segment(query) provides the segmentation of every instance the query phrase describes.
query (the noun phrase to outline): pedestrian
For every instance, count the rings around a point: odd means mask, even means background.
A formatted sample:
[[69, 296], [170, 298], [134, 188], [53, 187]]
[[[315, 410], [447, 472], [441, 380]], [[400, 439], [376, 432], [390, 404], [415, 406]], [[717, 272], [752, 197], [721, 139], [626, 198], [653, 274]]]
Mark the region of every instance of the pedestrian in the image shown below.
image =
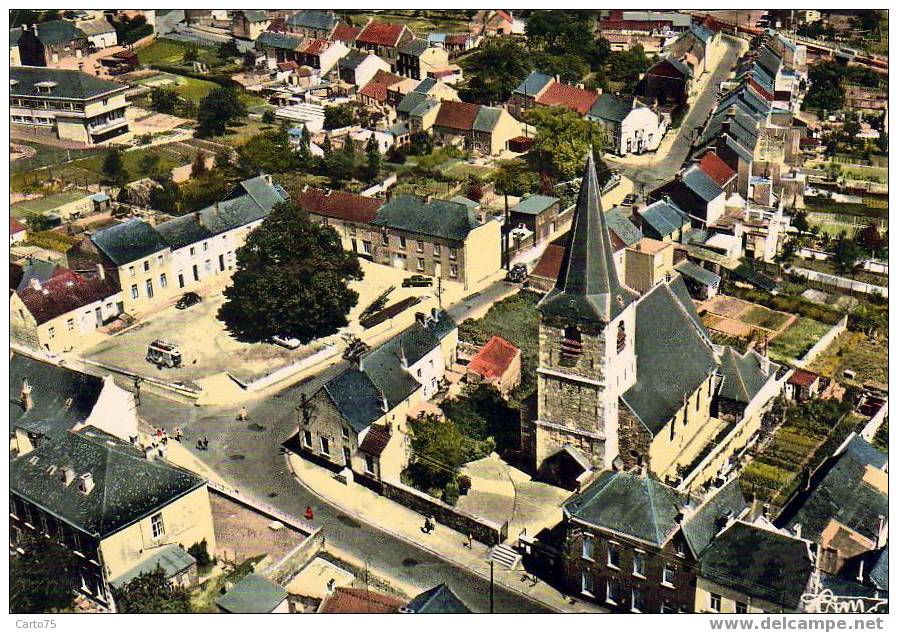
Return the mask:
[[312, 521], [314, 518], [314, 514], [312, 509], [311, 506], [307, 506], [305, 511], [305, 515], [304, 515], [307, 521]]
[[245, 406], [243, 406], [239, 411], [238, 416], [238, 420], [241, 421], [246, 421], [248, 418], [248, 414], [247, 410]]
[[205, 437], [203, 438], [204, 450], [208, 450], [208, 446], [209, 442], [207, 437]]
[[463, 546], [470, 550], [472, 549], [473, 541], [473, 535], [469, 532], [467, 536], [467, 542]]
[[181, 442], [182, 438], [182, 432], [179, 426], [176, 426], [174, 432], [174, 439], [179, 442]]

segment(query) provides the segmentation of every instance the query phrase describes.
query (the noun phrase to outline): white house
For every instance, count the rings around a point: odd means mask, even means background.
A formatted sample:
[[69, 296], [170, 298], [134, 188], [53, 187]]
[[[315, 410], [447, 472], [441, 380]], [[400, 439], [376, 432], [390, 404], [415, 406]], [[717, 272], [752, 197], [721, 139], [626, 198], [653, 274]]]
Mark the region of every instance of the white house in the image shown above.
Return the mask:
[[656, 150], [660, 144], [668, 126], [668, 117], [659, 114], [644, 104], [635, 99], [627, 99], [608, 94], [602, 94], [593, 105], [587, 114], [587, 119], [601, 123], [605, 131], [608, 148], [615, 153], [622, 156]]
[[391, 65], [371, 51], [361, 51], [353, 49], [346, 55], [339, 60], [339, 76], [342, 82], [354, 85], [360, 88], [368, 84], [378, 71], [391, 72]]
[[98, 50], [118, 45], [117, 34], [111, 23], [105, 19], [101, 17], [102, 18], [82, 21], [77, 23], [77, 27], [85, 34], [89, 42]]

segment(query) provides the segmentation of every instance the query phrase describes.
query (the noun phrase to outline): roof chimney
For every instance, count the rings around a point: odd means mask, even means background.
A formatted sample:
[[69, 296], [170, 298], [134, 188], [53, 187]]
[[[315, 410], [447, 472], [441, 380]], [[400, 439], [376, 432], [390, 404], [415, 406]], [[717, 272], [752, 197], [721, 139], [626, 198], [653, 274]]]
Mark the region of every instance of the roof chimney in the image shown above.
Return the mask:
[[32, 386], [28, 383], [27, 378], [23, 378], [20, 399], [22, 408], [27, 412], [33, 408], [33, 400], [31, 394], [32, 390]]
[[97, 266], [97, 270], [98, 278], [105, 281], [106, 277], [105, 269], [102, 263], [98, 263]]
[[34, 290], [38, 291], [42, 291], [42, 286], [40, 280], [36, 278], [31, 278], [29, 281], [29, 287]]
[[74, 469], [70, 467], [65, 467], [62, 471], [61, 479], [64, 485], [64, 486], [68, 486], [74, 481], [75, 477], [75, 473]]
[[381, 408], [384, 414], [388, 413], [389, 411], [389, 404], [387, 399], [383, 391], [381, 389], [380, 393], [382, 401], [381, 406]]
[[792, 530], [793, 534], [796, 538], [801, 538], [802, 531], [802, 527], [801, 523], [797, 523], [793, 526]]
[[87, 496], [93, 489], [95, 484], [91, 472], [83, 473], [79, 478], [79, 491]]
[[399, 354], [400, 364], [403, 369], [408, 369], [408, 361], [403, 348], [401, 340], [399, 346]]
[[34, 36], [37, 37], [38, 35], [38, 28], [37, 24], [33, 24], [35, 25], [32, 25], [32, 28]]

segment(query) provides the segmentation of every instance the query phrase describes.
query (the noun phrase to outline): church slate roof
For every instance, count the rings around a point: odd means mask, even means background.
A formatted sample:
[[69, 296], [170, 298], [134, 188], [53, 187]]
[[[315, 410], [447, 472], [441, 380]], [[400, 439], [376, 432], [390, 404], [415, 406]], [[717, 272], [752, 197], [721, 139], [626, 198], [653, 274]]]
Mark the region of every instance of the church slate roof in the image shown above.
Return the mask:
[[564, 505], [564, 512], [578, 521], [597, 527], [635, 538], [656, 545], [663, 545], [679, 527], [677, 516], [686, 498], [675, 490], [654, 479], [628, 472], [616, 471], [604, 471], [589, 487]]
[[770, 374], [765, 374], [761, 368], [761, 356], [752, 349], [741, 356], [730, 347], [726, 347], [721, 355], [720, 370], [723, 376], [723, 382], [718, 393], [719, 397], [748, 405], [766, 383], [770, 375], [775, 374], [780, 366], [770, 362]]
[[636, 334], [637, 382], [620, 397], [623, 402], [651, 433], [657, 434], [683, 405], [683, 398], [692, 394], [715, 371], [717, 364], [708, 336], [696, 312], [682, 278], [678, 276], [672, 282], [657, 285], [639, 301], [636, 307]]
[[539, 302], [538, 309], [545, 315], [553, 315], [584, 321], [608, 323], [621, 314], [625, 307], [636, 299], [637, 294], [620, 284], [613, 257], [614, 253], [601, 200], [592, 151], [587, 156], [584, 174], [568, 238], [565, 255], [555, 287]]
[[[205, 480], [190, 472], [160, 459], [147, 460], [142, 449], [90, 426], [75, 433], [68, 433], [10, 462], [10, 489], [12, 493], [34, 504], [82, 531], [102, 539], [148, 516], [181, 497], [205, 485]], [[66, 486], [61, 476], [61, 470], [71, 467], [78, 476], [90, 472], [95, 486], [88, 494], [80, 493], [77, 481]], [[59, 470], [55, 476], [48, 476], [47, 468], [54, 465]]]
[[408, 612], [419, 614], [467, 614], [472, 612], [452, 590], [449, 586], [443, 583], [418, 595], [410, 601], [406, 608]]

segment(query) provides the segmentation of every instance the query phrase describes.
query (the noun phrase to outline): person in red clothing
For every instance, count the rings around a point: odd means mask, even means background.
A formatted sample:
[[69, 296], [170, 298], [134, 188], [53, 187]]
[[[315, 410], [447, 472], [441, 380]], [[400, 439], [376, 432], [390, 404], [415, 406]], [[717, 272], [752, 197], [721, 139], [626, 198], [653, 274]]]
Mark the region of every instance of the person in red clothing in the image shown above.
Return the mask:
[[306, 510], [305, 511], [305, 516], [306, 520], [311, 521], [314, 519], [314, 514], [312, 509], [311, 506], [307, 506]]

